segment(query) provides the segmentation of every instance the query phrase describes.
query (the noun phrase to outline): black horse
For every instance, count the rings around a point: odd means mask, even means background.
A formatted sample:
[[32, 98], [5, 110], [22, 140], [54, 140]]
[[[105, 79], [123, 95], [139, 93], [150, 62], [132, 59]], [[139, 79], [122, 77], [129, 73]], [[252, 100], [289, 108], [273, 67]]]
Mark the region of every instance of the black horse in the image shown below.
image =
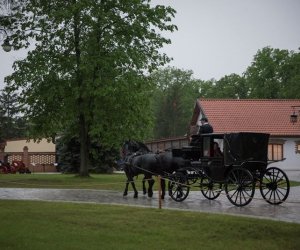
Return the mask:
[[128, 193], [128, 187], [131, 182], [132, 187], [134, 191], [134, 198], [138, 198], [138, 193], [134, 182], [133, 177], [144, 173], [144, 177], [142, 181], [143, 189], [144, 196], [147, 192], [147, 191], [145, 183], [147, 180], [149, 185], [148, 192], [148, 197], [152, 197], [153, 193], [152, 188], [154, 184], [154, 180], [152, 178], [152, 174], [148, 171], [144, 171], [140, 168], [136, 167], [134, 168], [131, 166], [136, 165], [136, 161], [138, 157], [139, 156], [152, 153], [148, 147], [144, 144], [140, 142], [132, 140], [129, 140], [124, 143], [122, 147], [123, 169], [127, 177], [127, 180], [123, 196], [126, 196]]
[[[125, 164], [124, 170], [127, 177], [127, 180], [123, 196], [127, 196], [129, 183], [131, 183], [134, 191], [134, 198], [137, 198], [138, 194], [133, 180], [134, 176], [137, 176], [144, 173], [144, 179], [147, 179], [149, 184], [148, 192], [148, 196], [152, 197], [153, 193], [152, 189], [154, 182], [151, 176], [162, 176], [161, 182], [162, 194], [161, 198], [163, 199], [165, 195], [165, 178], [176, 170], [185, 166], [186, 162], [183, 158], [179, 157], [173, 157], [171, 150], [159, 153], [154, 153], [150, 151], [146, 145], [140, 142], [130, 140], [124, 143], [122, 152], [126, 151]], [[145, 194], [145, 186], [143, 181], [143, 189]]]

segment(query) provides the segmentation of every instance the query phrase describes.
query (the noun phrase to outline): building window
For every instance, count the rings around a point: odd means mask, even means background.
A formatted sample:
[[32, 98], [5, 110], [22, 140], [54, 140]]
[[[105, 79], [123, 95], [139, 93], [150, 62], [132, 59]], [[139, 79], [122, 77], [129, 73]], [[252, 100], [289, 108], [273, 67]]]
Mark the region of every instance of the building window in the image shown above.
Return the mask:
[[296, 149], [295, 152], [300, 154], [300, 141], [295, 142], [296, 145], [295, 148]]
[[268, 147], [268, 160], [282, 160], [283, 158], [283, 144], [277, 144], [273, 143], [275, 144], [269, 144]]

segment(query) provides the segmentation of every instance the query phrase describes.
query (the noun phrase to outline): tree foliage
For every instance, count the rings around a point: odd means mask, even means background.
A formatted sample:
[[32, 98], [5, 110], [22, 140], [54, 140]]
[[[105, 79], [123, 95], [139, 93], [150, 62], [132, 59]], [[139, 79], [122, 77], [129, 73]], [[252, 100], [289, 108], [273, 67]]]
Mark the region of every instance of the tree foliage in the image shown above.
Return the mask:
[[230, 74], [232, 75], [225, 76], [218, 80], [213, 87], [214, 98], [225, 98], [238, 99], [242, 99], [247, 98], [249, 90], [249, 88], [246, 84], [245, 78], [240, 76], [236, 74]]
[[247, 69], [245, 73], [245, 77], [250, 90], [249, 94], [249, 98], [270, 98], [274, 99], [283, 98], [299, 98], [300, 80], [299, 82], [300, 72], [300, 54], [292, 51], [276, 49], [265, 47], [257, 52], [251, 65]]
[[247, 97], [249, 90], [244, 77], [236, 74], [232, 74], [230, 75], [226, 75], [218, 80], [212, 79], [208, 81], [202, 81], [200, 85], [200, 93], [201, 97], [210, 98], [247, 98]]
[[195, 100], [199, 95], [199, 81], [192, 79], [193, 71], [186, 71], [169, 67], [168, 68], [162, 69], [155, 72], [150, 76], [151, 80], [155, 83], [157, 87], [153, 96], [153, 107], [155, 118], [153, 137], [155, 138], [168, 137], [181, 136], [187, 133], [190, 118]]
[[[78, 137], [73, 136], [72, 133], [66, 132], [56, 140], [56, 149], [57, 161], [58, 165], [57, 167], [58, 171], [65, 173], [78, 173], [80, 166], [80, 143]], [[98, 173], [110, 173], [116, 165], [116, 159], [119, 158], [119, 154], [118, 150], [113, 148], [107, 149], [108, 148], [103, 148], [101, 144], [94, 142], [89, 147], [89, 157], [90, 161], [88, 166], [89, 172]]]
[[300, 53], [292, 51], [276, 49], [268, 47], [265, 47], [257, 52], [254, 56], [253, 61], [243, 74], [242, 76], [235, 74], [226, 75], [218, 80], [212, 79], [208, 81], [202, 81], [200, 89], [200, 96], [207, 98], [237, 98], [241, 99], [252, 98], [265, 98], [269, 99], [288, 98], [288, 99], [300, 97]]
[[13, 92], [6, 88], [2, 89], [4, 90], [0, 90], [0, 139], [4, 139], [21, 138], [26, 136], [26, 122], [24, 118], [20, 112], [20, 106], [18, 102], [18, 97], [17, 93]]
[[1, 24], [13, 30], [12, 40], [15, 48], [27, 47], [31, 42], [35, 41], [35, 49], [29, 53], [26, 59], [14, 63], [15, 72], [7, 79], [10, 88], [21, 91], [20, 100], [23, 105], [24, 110], [32, 125], [31, 133], [35, 138], [52, 136], [66, 128], [74, 129], [74, 136], [78, 136], [80, 144], [80, 175], [88, 175], [89, 145], [96, 140], [104, 147], [117, 146], [124, 139], [133, 136], [137, 138], [142, 138], [148, 133], [151, 116], [147, 114], [149, 103], [149, 92], [152, 88], [151, 84], [144, 75], [169, 61], [167, 55], [159, 53], [159, 48], [171, 41], [159, 35], [158, 31], [174, 31], [177, 27], [169, 22], [176, 12], [171, 8], [163, 6], [151, 6], [148, 0], [130, 0], [126, 1], [104, 0], [100, 1], [84, 0], [49, 0], [31, 1], [24, 1], [13, 9], [11, 18]]

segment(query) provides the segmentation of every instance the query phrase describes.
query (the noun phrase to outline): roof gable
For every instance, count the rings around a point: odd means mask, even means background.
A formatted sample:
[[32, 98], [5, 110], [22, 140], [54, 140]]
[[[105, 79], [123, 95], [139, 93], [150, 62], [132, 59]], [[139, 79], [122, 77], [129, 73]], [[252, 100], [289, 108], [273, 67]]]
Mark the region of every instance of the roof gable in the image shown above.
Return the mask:
[[215, 132], [221, 133], [241, 131], [250, 132], [258, 132], [269, 133], [274, 136], [300, 136], [300, 121], [294, 124], [290, 123], [290, 116], [293, 110], [292, 106], [300, 106], [300, 100], [278, 99], [198, 99], [196, 104], [191, 126], [195, 123], [195, 116], [199, 117], [199, 111], [206, 116], [213, 127]]

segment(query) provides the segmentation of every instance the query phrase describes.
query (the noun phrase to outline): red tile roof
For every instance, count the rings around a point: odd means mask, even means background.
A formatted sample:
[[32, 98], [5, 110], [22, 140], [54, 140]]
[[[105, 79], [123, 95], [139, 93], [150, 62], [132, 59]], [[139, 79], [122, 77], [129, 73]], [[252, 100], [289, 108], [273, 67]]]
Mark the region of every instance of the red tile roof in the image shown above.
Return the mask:
[[269, 133], [274, 136], [300, 136], [300, 120], [298, 117], [298, 122], [293, 124], [290, 121], [290, 116], [293, 110], [292, 106], [299, 106], [296, 110], [298, 115], [299, 115], [298, 111], [300, 110], [300, 99], [295, 100], [281, 99], [205, 99], [198, 99], [196, 105], [197, 109], [200, 108], [204, 114], [209, 120], [214, 129], [214, 132], [220, 133], [241, 131], [250, 132], [262, 132]]

